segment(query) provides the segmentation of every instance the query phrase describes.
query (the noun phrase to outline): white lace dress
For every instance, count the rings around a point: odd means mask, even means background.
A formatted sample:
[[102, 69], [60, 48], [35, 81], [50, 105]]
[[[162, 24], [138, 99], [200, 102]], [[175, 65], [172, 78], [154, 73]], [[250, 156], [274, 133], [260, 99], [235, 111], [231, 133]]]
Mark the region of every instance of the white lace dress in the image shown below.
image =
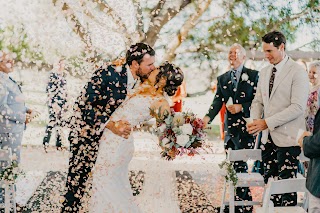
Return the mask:
[[[114, 134], [108, 129], [106, 127], [100, 140], [99, 150], [96, 163], [93, 172], [93, 177], [91, 197], [89, 205], [89, 212], [96, 213], [102, 213], [106, 212], [111, 213], [132, 213], [141, 212], [140, 210], [134, 201], [133, 192], [132, 192], [128, 177], [128, 166], [133, 156], [134, 150], [134, 143], [132, 134], [126, 139]], [[136, 126], [141, 123], [151, 119], [150, 112], [150, 106], [156, 100], [149, 96], [138, 95], [126, 100], [112, 115], [111, 120], [115, 121], [120, 120], [127, 120], [132, 126]]]

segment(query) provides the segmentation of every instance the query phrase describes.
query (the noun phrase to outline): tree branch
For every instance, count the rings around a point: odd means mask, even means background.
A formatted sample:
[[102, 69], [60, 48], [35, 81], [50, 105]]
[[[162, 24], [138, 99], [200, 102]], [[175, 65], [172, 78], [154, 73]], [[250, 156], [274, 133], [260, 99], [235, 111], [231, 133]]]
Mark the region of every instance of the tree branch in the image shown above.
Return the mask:
[[121, 29], [117, 30], [121, 32], [122, 35], [124, 33], [125, 35], [123, 36], [126, 44], [129, 47], [132, 42], [131, 36], [128, 32], [127, 28], [122, 20], [112, 8], [103, 0], [90, 0], [92, 1], [96, 3], [97, 3], [98, 7], [99, 7], [100, 11], [104, 12], [105, 14], [111, 16], [111, 17], [120, 28]]
[[[182, 0], [181, 4], [179, 8], [179, 9], [166, 8], [164, 4], [161, 10], [155, 14], [154, 13], [155, 17], [151, 18], [150, 25], [150, 26], [146, 34], [146, 39], [142, 40], [152, 46], [154, 46], [155, 43], [158, 38], [160, 31], [165, 24], [173, 18], [183, 9], [193, 1], [191, 0]], [[160, 2], [157, 4], [160, 5]], [[162, 1], [164, 0], [159, 0]]]
[[156, 6], [152, 9], [150, 14], [152, 15], [150, 23], [151, 21], [153, 24], [154, 19], [159, 16], [160, 12], [164, 6], [164, 5], [166, 1], [167, 0], [160, 0]]
[[306, 9], [298, 13], [291, 15], [293, 16], [288, 16], [280, 21], [279, 21], [272, 27], [271, 31], [276, 30], [284, 23], [292, 21], [300, 18], [308, 13], [309, 13], [309, 9], [307, 7]]
[[[79, 36], [82, 41], [86, 46], [87, 49], [92, 49], [92, 44], [91, 39], [85, 27], [83, 27], [79, 20], [76, 16], [74, 12], [69, 6], [67, 3], [62, 0], [60, 2], [62, 6], [61, 8], [65, 17], [67, 22], [72, 26], [72, 30]], [[52, 0], [54, 6], [58, 6], [59, 0]]]
[[184, 24], [178, 33], [176, 37], [171, 43], [169, 46], [169, 48], [164, 58], [168, 61], [172, 61], [175, 57], [175, 52], [176, 50], [186, 38], [191, 29], [193, 29], [195, 25], [196, 22], [208, 8], [212, 1], [213, 0], [203, 0], [205, 1], [201, 2], [197, 10]]
[[139, 0], [133, 0], [134, 5], [136, 9], [137, 17], [137, 21], [138, 21], [136, 30], [137, 30], [140, 39], [138, 40], [144, 40], [145, 38], [144, 27], [143, 18], [142, 9], [140, 5]]

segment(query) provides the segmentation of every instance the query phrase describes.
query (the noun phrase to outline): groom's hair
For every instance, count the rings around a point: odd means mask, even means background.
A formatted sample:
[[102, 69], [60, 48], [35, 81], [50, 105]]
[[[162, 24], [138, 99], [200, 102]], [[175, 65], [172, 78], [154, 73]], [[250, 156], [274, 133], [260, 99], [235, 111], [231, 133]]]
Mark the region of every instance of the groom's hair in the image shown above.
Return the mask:
[[132, 65], [132, 61], [136, 60], [139, 64], [142, 62], [144, 55], [149, 54], [150, 56], [154, 56], [155, 54], [155, 52], [152, 47], [147, 44], [143, 43], [137, 43], [135, 44], [130, 46], [130, 47], [126, 54], [126, 61], [128, 65]]
[[285, 37], [281, 32], [277, 31], [273, 31], [268, 33], [262, 37], [262, 41], [269, 44], [272, 43], [274, 47], [279, 47], [283, 42], [284, 46], [284, 50], [286, 46], [286, 39]]

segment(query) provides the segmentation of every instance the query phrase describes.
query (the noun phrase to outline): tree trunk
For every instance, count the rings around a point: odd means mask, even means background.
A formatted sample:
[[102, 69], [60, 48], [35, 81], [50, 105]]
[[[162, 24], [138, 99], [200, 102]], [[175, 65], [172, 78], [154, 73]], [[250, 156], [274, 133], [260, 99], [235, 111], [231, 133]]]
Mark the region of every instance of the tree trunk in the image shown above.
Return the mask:
[[189, 0], [182, 0], [179, 9], [175, 9], [167, 7], [166, 6], [165, 1], [161, 0], [160, 0], [158, 4], [153, 11], [152, 17], [150, 22], [150, 26], [146, 34], [146, 38], [142, 41], [150, 45], [150, 46], [154, 46], [159, 36], [160, 31], [166, 23], [167, 23], [173, 18], [183, 9], [193, 1]]
[[195, 24], [197, 21], [208, 8], [212, 1], [213, 0], [207, 0], [201, 2], [195, 14], [194, 14], [186, 21], [181, 29], [178, 33], [176, 37], [170, 45], [164, 58], [165, 60], [170, 61], [171, 61], [176, 57], [175, 52], [176, 50], [182, 43], [186, 38], [190, 30], [194, 28]]

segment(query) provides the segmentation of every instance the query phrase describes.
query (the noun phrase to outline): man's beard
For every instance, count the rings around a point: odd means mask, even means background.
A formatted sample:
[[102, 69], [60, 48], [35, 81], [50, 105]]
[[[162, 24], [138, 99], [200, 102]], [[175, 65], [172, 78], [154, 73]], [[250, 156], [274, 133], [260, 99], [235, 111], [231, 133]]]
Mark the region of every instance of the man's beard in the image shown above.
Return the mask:
[[136, 73], [136, 74], [140, 79], [141, 82], [143, 82], [148, 79], [148, 78], [150, 74], [151, 73], [147, 74], [142, 74], [141, 72], [141, 68], [139, 67]]

